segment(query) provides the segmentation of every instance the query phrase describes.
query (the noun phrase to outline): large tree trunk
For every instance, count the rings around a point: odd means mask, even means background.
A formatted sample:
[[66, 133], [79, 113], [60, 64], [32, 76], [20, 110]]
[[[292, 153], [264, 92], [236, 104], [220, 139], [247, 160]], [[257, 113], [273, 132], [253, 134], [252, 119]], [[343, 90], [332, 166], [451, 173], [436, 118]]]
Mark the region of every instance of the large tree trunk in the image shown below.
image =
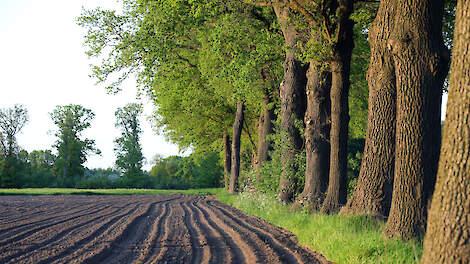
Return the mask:
[[233, 126], [232, 146], [231, 171], [230, 184], [229, 189], [229, 193], [238, 193], [238, 181], [240, 169], [240, 143], [242, 128], [244, 120], [244, 103], [240, 101], [237, 104], [237, 108], [235, 120]]
[[300, 131], [295, 125], [295, 120], [302, 120], [306, 109], [305, 91], [307, 67], [295, 58], [294, 52], [298, 37], [298, 33], [289, 20], [289, 8], [276, 6], [274, 9], [278, 20], [281, 26], [286, 44], [289, 48], [286, 52], [286, 58], [284, 64], [284, 75], [283, 80], [280, 86], [281, 110], [281, 135], [284, 140], [281, 159], [283, 164], [283, 172], [281, 176], [279, 188], [281, 202], [291, 202], [294, 198], [296, 186], [296, 181], [294, 174], [297, 170], [295, 163], [295, 155], [301, 152], [303, 147], [303, 141]]
[[334, 49], [333, 60], [330, 65], [332, 73], [331, 100], [331, 118], [330, 141], [331, 148], [330, 159], [329, 184], [326, 197], [321, 209], [322, 213], [329, 213], [336, 212], [340, 207], [346, 203], [347, 193], [347, 146], [348, 134], [349, 114], [348, 99], [350, 83], [349, 77], [351, 56], [354, 44], [353, 39], [353, 30], [354, 22], [348, 17], [353, 9], [353, 0], [342, 1], [339, 8], [338, 21], [338, 42]]
[[384, 233], [385, 237], [408, 239], [415, 236], [424, 231], [426, 220], [427, 203], [431, 196], [434, 185], [439, 154], [440, 130], [440, 110], [442, 86], [448, 67], [448, 57], [442, 38], [442, 27], [443, 1], [424, 0], [406, 1], [393, 0], [381, 2], [381, 4], [393, 5], [396, 10], [394, 26], [390, 39], [390, 46], [392, 50], [395, 67], [397, 94], [397, 113], [394, 185], [390, 213]]
[[306, 88], [307, 100], [307, 108], [304, 119], [305, 123], [305, 136], [306, 160], [305, 185], [302, 193], [300, 197], [296, 202], [296, 206], [305, 205], [310, 210], [319, 210], [322, 204], [324, 197], [324, 193], [328, 185], [328, 181], [330, 148], [329, 140], [331, 103], [330, 102], [331, 72], [321, 70], [320, 65], [314, 62], [310, 62], [309, 69], [307, 72], [307, 84]]
[[230, 137], [225, 131], [223, 136], [224, 160], [224, 177], [225, 187], [228, 191], [230, 185], [231, 167], [231, 148]]
[[345, 207], [341, 209], [341, 214], [368, 214], [378, 216], [387, 216], [389, 211], [392, 193], [394, 165], [395, 143], [396, 103], [396, 95], [395, 76], [393, 60], [388, 45], [395, 15], [395, 10], [385, 5], [381, 5], [377, 15], [370, 28], [369, 35], [369, 40], [371, 48], [371, 60], [367, 77], [369, 85], [369, 96], [368, 123], [365, 146], [361, 167], [356, 188], [353, 195]]
[[424, 241], [424, 250], [421, 263], [470, 263], [470, 122], [470, 16], [470, 2], [459, 0], [457, 6], [452, 63], [450, 82], [450, 87], [441, 153], [438, 170], [436, 187], [429, 215], [427, 232]]

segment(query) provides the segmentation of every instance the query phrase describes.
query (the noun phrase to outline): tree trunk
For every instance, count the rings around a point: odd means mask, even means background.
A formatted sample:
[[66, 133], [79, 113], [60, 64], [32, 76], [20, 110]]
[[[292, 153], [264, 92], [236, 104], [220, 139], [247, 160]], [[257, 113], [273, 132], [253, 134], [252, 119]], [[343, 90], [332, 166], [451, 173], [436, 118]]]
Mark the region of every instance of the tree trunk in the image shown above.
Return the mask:
[[[389, 44], [392, 50], [395, 67], [397, 94], [397, 111], [394, 185], [390, 213], [384, 233], [385, 237], [408, 239], [413, 237], [424, 231], [426, 220], [427, 203], [431, 196], [435, 180], [439, 155], [440, 129], [440, 115], [441, 95], [444, 79], [447, 73], [448, 63], [448, 55], [442, 39], [442, 27], [443, 1], [424, 0], [406, 1], [393, 0], [392, 4], [396, 10], [395, 21]], [[390, 2], [386, 1], [380, 5]]]
[[421, 263], [470, 263], [470, 125], [470, 16], [470, 2], [459, 0], [457, 5], [452, 62], [450, 81], [450, 87], [441, 153], [438, 170], [436, 187], [429, 215], [427, 232], [424, 241], [424, 249]]
[[229, 134], [228, 136], [226, 132], [225, 131], [223, 137], [223, 141], [224, 147], [223, 145], [224, 151], [224, 179], [225, 187], [228, 191], [229, 188], [231, 171], [231, 146]]
[[258, 124], [258, 146], [257, 157], [256, 162], [254, 168], [259, 169], [262, 167], [264, 162], [269, 160], [269, 151], [272, 150], [272, 145], [267, 139], [268, 135], [272, 134], [273, 130], [274, 107], [270, 106], [273, 101], [268, 90], [269, 89], [265, 89], [264, 98], [264, 102], [263, 111], [260, 116]]
[[232, 146], [231, 167], [231, 175], [230, 180], [229, 193], [238, 193], [238, 181], [240, 169], [240, 143], [242, 128], [244, 120], [244, 103], [240, 101], [237, 104], [237, 108], [235, 120], [233, 126]]
[[326, 197], [321, 209], [322, 213], [329, 213], [336, 212], [340, 207], [346, 203], [347, 195], [347, 146], [348, 134], [349, 114], [348, 99], [350, 83], [349, 79], [351, 56], [354, 44], [353, 39], [353, 30], [354, 22], [348, 17], [353, 9], [353, 1], [343, 1], [338, 9], [340, 13], [338, 15], [338, 41], [333, 50], [333, 59], [330, 65], [332, 73], [331, 100], [331, 119], [330, 142], [331, 147], [330, 160], [329, 183]]
[[300, 197], [296, 202], [296, 206], [304, 205], [310, 210], [319, 210], [322, 204], [324, 197], [324, 193], [328, 185], [329, 160], [330, 152], [329, 136], [330, 128], [330, 116], [331, 106], [330, 101], [331, 73], [326, 71], [322, 71], [319, 66], [314, 62], [310, 62], [309, 69], [307, 72], [307, 84], [306, 88], [307, 100], [307, 108], [304, 119], [305, 123], [306, 170], [305, 173], [305, 184], [304, 189]]
[[365, 146], [360, 172], [356, 188], [353, 195], [341, 212], [343, 214], [368, 214], [378, 216], [387, 216], [389, 211], [392, 193], [394, 165], [396, 109], [396, 91], [394, 65], [388, 45], [395, 15], [395, 10], [385, 5], [381, 5], [375, 19], [370, 28], [369, 39], [371, 50], [371, 60], [367, 77], [369, 85], [369, 96], [368, 123]]
[[284, 140], [281, 159], [283, 164], [283, 171], [279, 184], [280, 200], [283, 202], [291, 202], [295, 195], [296, 181], [294, 174], [297, 170], [295, 162], [295, 155], [301, 152], [303, 147], [303, 141], [299, 130], [295, 125], [295, 120], [302, 120], [306, 109], [305, 93], [306, 77], [306, 68], [300, 61], [295, 58], [294, 51], [296, 47], [298, 36], [294, 26], [289, 20], [289, 14], [290, 12], [288, 7], [283, 7], [275, 6], [274, 9], [283, 33], [286, 45], [288, 47], [284, 64], [284, 75], [283, 80], [280, 86], [281, 110], [281, 135]]

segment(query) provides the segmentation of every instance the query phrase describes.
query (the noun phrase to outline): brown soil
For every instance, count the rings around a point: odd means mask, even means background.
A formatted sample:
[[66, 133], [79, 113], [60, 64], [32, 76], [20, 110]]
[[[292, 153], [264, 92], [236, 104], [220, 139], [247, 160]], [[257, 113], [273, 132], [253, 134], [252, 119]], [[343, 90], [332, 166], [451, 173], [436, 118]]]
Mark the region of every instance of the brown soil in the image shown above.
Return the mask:
[[219, 202], [212, 197], [182, 195], [108, 196], [97, 196], [74, 195], [70, 196], [0, 196], [0, 263], [217, 263], [328, 263], [323, 257], [299, 246], [293, 234], [257, 218], [244, 215], [241, 211]]

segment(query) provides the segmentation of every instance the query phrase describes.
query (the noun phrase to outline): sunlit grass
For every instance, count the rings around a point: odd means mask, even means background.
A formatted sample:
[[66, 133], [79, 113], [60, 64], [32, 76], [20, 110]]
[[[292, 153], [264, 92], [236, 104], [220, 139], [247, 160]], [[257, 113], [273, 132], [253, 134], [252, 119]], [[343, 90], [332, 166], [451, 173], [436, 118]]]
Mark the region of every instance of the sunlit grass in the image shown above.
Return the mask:
[[0, 195], [68, 195], [72, 194], [93, 195], [146, 195], [169, 194], [179, 194], [202, 195], [212, 195], [220, 193], [223, 189], [219, 188], [193, 189], [185, 190], [166, 190], [144, 189], [85, 189], [63, 188], [27, 188], [23, 189], [0, 189]]
[[238, 195], [232, 195], [222, 192], [217, 196], [221, 202], [227, 203], [243, 211], [249, 215], [253, 215], [266, 220], [274, 225], [283, 227], [295, 234], [301, 244], [325, 256], [328, 260], [338, 263], [416, 263], [416, 259], [420, 258], [422, 250], [422, 241], [415, 241], [405, 242], [394, 240], [383, 240], [382, 231], [385, 225], [383, 221], [372, 217], [364, 216], [312, 215], [305, 212], [291, 212], [288, 207], [278, 203], [275, 197], [266, 195], [257, 195], [246, 193]]

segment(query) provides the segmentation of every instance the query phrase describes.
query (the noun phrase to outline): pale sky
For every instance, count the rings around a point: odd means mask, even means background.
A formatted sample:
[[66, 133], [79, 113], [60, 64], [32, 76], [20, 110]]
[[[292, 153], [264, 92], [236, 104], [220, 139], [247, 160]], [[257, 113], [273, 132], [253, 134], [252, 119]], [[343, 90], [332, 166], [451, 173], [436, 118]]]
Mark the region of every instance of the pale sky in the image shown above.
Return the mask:
[[[103, 85], [95, 85], [95, 81], [88, 77], [90, 70], [89, 66], [91, 62], [84, 53], [85, 49], [82, 45], [84, 31], [76, 24], [75, 19], [80, 15], [82, 7], [89, 8], [100, 6], [104, 8], [119, 8], [120, 4], [115, 0], [0, 0], [0, 108], [9, 107], [15, 104], [24, 104], [29, 112], [30, 121], [18, 137], [19, 146], [28, 151], [51, 148], [56, 139], [50, 131], [55, 127], [49, 115], [56, 105], [79, 104], [92, 110], [96, 116], [90, 128], [86, 131], [85, 136], [96, 141], [96, 145], [102, 152], [101, 156], [91, 155], [85, 165], [90, 168], [106, 168], [114, 166], [113, 140], [120, 135], [120, 131], [114, 127], [114, 113], [117, 107], [121, 107], [131, 102], [137, 102], [136, 95], [135, 80], [125, 82], [124, 91], [117, 95], [107, 95]], [[144, 116], [142, 122], [143, 131], [142, 139], [143, 153], [150, 162], [155, 154], [166, 156], [178, 154], [178, 147], [167, 142], [163, 137], [155, 135]], [[145, 114], [150, 115], [152, 110], [151, 104], [145, 100]], [[151, 167], [146, 165], [147, 170]]]

